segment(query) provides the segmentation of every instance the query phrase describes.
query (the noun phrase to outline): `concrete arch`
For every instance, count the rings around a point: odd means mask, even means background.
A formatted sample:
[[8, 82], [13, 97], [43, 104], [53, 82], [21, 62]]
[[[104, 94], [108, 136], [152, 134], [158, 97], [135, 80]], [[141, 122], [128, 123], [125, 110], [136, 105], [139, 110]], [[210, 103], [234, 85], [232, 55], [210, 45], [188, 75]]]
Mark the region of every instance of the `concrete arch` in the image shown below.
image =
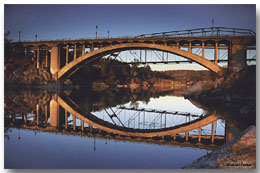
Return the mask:
[[68, 77], [75, 72], [83, 65], [94, 60], [115, 52], [127, 50], [142, 49], [146, 49], [157, 50], [166, 52], [178, 55], [188, 59], [194, 61], [203, 66], [216, 73], [220, 72], [222, 68], [218, 65], [198, 55], [194, 54], [190, 52], [168, 46], [155, 44], [139, 43], [129, 43], [127, 44], [120, 44], [108, 46], [91, 52], [80, 57], [79, 57], [68, 64], [58, 71], [57, 79], [63, 79], [67, 76]]
[[91, 126], [107, 132], [110, 133], [127, 136], [142, 137], [160, 137], [170, 135], [175, 135], [179, 133], [188, 132], [192, 130], [200, 128], [212, 123], [219, 119], [219, 117], [212, 115], [202, 117], [187, 123], [182, 124], [172, 127], [165, 128], [161, 129], [136, 129], [118, 126], [105, 121], [98, 118], [94, 115], [90, 113], [86, 113], [80, 109], [80, 107], [74, 103], [73, 102], [72, 100], [58, 96], [57, 97], [57, 101], [59, 105], [60, 106], [78, 119], [90, 125]]

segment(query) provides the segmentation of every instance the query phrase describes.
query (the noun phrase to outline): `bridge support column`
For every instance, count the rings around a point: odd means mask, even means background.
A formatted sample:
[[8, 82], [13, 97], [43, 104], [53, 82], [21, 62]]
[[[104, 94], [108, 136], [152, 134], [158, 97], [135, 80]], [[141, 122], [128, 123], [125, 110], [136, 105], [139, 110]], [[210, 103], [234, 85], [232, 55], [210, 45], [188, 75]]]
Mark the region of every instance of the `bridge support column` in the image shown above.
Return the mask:
[[67, 45], [66, 48], [66, 66], [68, 64], [69, 52], [69, 45]]
[[176, 134], [173, 135], [173, 140], [176, 141]]
[[45, 52], [46, 58], [46, 62], [45, 67], [48, 68], [49, 66], [48, 55], [49, 57], [49, 51], [47, 49]]
[[94, 51], [94, 45], [92, 43], [90, 46], [90, 52]]
[[27, 57], [28, 53], [28, 49], [29, 48], [25, 47], [24, 50], [25, 57]]
[[76, 118], [77, 117], [73, 116], [73, 129], [75, 132], [76, 128]]
[[44, 106], [45, 110], [44, 109], [45, 116], [45, 120], [47, 123], [48, 117], [48, 106], [46, 105]]
[[84, 121], [81, 120], [81, 130], [84, 131]]
[[68, 113], [65, 109], [65, 127], [66, 131], [68, 127], [68, 121], [67, 123], [68, 117]]
[[189, 131], [185, 132], [185, 140], [188, 141], [189, 135]]
[[53, 76], [55, 74], [59, 71], [60, 67], [60, 57], [59, 46], [55, 46], [57, 47], [53, 47], [51, 48], [51, 52], [50, 67], [50, 71]]
[[189, 50], [188, 50], [191, 54], [192, 52], [191, 41], [190, 43], [189, 41]]
[[242, 69], [246, 66], [246, 57], [247, 49], [245, 45], [239, 45], [233, 44], [229, 46], [229, 50], [228, 65], [229, 70], [234, 71], [238, 71]]
[[85, 44], [83, 44], [82, 47], [82, 55], [86, 54], [85, 53]]
[[211, 138], [211, 142], [214, 143], [214, 139], [215, 131], [215, 120], [212, 124], [212, 129]]
[[37, 125], [39, 125], [39, 113], [40, 115], [39, 105], [37, 103], [36, 108], [37, 121], [36, 119]]
[[77, 45], [75, 43], [74, 48], [74, 61], [77, 57]]
[[201, 140], [201, 130], [202, 130], [200, 126], [199, 130], [199, 134], [198, 141], [200, 144]]
[[26, 125], [27, 121], [27, 114], [25, 114], [24, 117], [24, 122]]
[[177, 47], [175, 48], [178, 48], [179, 50], [180, 46], [179, 42], [176, 43]]
[[56, 129], [59, 125], [59, 105], [56, 100], [52, 99], [50, 102], [50, 126], [52, 127], [56, 127]]
[[205, 49], [205, 44], [206, 43], [202, 42], [202, 56], [204, 59], [205, 55], [204, 56]]
[[218, 42], [215, 42], [215, 53], [214, 57], [215, 61], [215, 64], [218, 64]]
[[41, 67], [40, 66], [40, 48], [38, 46], [37, 51], [37, 56], [36, 54], [37, 58], [36, 56], [37, 60], [37, 68]]

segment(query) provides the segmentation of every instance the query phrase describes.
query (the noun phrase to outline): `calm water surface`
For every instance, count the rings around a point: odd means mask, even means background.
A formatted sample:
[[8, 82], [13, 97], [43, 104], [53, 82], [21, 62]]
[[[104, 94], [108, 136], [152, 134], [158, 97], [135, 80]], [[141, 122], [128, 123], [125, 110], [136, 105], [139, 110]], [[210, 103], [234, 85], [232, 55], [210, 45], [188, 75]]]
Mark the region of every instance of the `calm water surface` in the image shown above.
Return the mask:
[[[5, 168], [9, 169], [32, 168], [44, 168], [48, 169], [57, 168], [61, 169], [65, 168], [78, 169], [90, 168], [95, 169], [122, 168], [129, 169], [133, 168], [137, 169], [146, 168], [152, 169], [156, 168], [161, 169], [180, 168], [200, 157], [206, 154], [225, 142], [226, 138], [225, 121], [218, 118], [213, 123], [205, 124], [199, 128], [191, 129], [188, 134], [183, 131], [175, 134], [176, 138], [170, 133], [166, 135], [154, 137], [144, 137], [128, 136], [129, 132], [135, 132], [145, 134], [152, 132], [158, 132], [176, 128], [194, 124], [204, 118], [210, 116], [208, 111], [179, 96], [163, 94], [151, 95], [144, 98], [136, 98], [131, 94], [124, 97], [117, 98], [117, 94], [113, 94], [102, 96], [98, 94], [80, 95], [76, 97], [54, 95], [46, 93], [26, 93], [22, 96], [17, 98], [16, 94], [5, 94], [5, 125], [4, 154]], [[110, 130], [101, 129], [80, 118], [83, 117], [90, 119], [92, 116], [97, 118], [91, 119], [96, 123], [108, 128]], [[112, 133], [111, 130], [117, 130], [127, 135]], [[212, 125], [214, 130], [214, 135], [215, 140], [212, 143]], [[199, 133], [202, 137], [200, 142], [198, 142]], [[30, 99], [35, 101], [30, 103]], [[76, 116], [77, 112], [81, 113]], [[59, 98], [62, 98], [63, 103]], [[66, 110], [64, 105], [67, 105]]]

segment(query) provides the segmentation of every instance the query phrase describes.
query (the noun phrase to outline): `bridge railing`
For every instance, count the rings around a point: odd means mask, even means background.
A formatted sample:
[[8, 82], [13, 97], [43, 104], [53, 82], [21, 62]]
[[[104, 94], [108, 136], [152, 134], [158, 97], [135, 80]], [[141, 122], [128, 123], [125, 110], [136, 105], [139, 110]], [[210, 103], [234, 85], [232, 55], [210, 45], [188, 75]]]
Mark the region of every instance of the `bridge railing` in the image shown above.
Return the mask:
[[[115, 38], [109, 37], [102, 37], [92, 38], [94, 37], [82, 38], [73, 39], [69, 38], [57, 39], [51, 40], [53, 39], [46, 40], [48, 39], [34, 40], [35, 41], [30, 40], [24, 41], [20, 41], [20, 43], [27, 42], [25, 43], [36, 42], [44, 42], [44, 41], [48, 42], [53, 41], [51, 42], [60, 41], [67, 41], [69, 40], [74, 41], [78, 41], [90, 39], [109, 39], [128, 38], [135, 38], [164, 37], [197, 37], [216, 36], [249, 36], [256, 35], [256, 34], [253, 30], [247, 29], [234, 28], [220, 27], [211, 27], [207, 28], [201, 28], [185, 30], [174, 31], [162, 32], [158, 33], [144, 34], [136, 36], [127, 36], [113, 37]], [[16, 43], [15, 41], [12, 43]]]
[[136, 36], [136, 38], [156, 37], [193, 37], [200, 36], [198, 37], [211, 36], [245, 36], [256, 35], [256, 34], [253, 30], [247, 29], [234, 28], [218, 27], [210, 27], [208, 28], [201, 28], [186, 30], [173, 31], [163, 32], [158, 33], [144, 34]]

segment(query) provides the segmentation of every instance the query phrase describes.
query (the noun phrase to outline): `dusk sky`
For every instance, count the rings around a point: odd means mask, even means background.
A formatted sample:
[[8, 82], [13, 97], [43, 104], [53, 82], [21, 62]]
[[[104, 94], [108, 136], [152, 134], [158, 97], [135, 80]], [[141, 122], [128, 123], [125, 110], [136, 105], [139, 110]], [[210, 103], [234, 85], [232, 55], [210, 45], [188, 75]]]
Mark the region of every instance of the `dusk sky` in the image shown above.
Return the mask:
[[14, 41], [18, 41], [18, 33], [21, 29], [21, 40], [34, 40], [37, 33], [38, 40], [43, 39], [83, 38], [95, 37], [96, 24], [98, 27], [98, 37], [107, 37], [107, 32], [109, 29], [111, 37], [126, 36], [135, 36], [140, 34], [167, 31], [205, 27], [211, 27], [211, 22], [214, 18], [214, 26], [218, 26], [240, 28], [246, 28], [255, 30], [256, 26], [256, 12], [255, 5], [177, 5], [172, 4], [168, 5], [5, 5], [4, 20], [4, 28], [5, 32], [9, 30], [11, 35], [8, 37]]
[[[9, 40], [18, 41], [20, 29], [21, 33], [21, 41], [29, 40], [34, 41], [37, 33], [37, 40], [90, 38], [95, 38], [96, 28], [98, 24], [98, 37], [107, 37], [108, 29], [110, 33], [110, 37], [130, 36], [134, 36], [142, 34], [176, 30], [200, 28], [212, 26], [212, 19], [214, 19], [214, 26], [237, 28], [243, 28], [256, 30], [256, 5], [176, 5], [172, 4], [160, 5], [46, 5], [10, 5], [6, 4], [4, 10], [4, 32], [10, 31]], [[201, 69], [199, 65], [189, 65], [178, 65], [173, 67], [183, 67]], [[154, 65], [150, 65], [154, 69], [162, 69], [162, 66]], [[173, 65], [164, 65], [163, 69], [172, 69]], [[212, 51], [208, 56], [214, 55]]]

